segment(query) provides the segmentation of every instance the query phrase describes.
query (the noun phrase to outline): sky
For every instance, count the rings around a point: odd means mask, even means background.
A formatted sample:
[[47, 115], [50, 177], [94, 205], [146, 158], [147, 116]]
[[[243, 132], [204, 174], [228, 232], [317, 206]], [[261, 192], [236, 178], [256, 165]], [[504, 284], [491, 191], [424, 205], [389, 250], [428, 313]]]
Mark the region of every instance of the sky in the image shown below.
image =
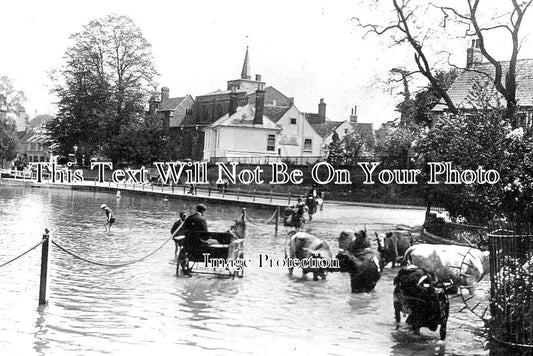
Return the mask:
[[[280, 0], [260, 1], [251, 0], [139, 1], [58, 1], [9, 1], [1, 0], [0, 27], [2, 47], [0, 51], [0, 76], [6, 75], [12, 79], [17, 89], [23, 90], [27, 96], [26, 109], [31, 118], [37, 114], [55, 114], [55, 97], [50, 94], [51, 83], [48, 72], [60, 68], [65, 51], [70, 45], [69, 35], [82, 30], [82, 26], [90, 21], [113, 13], [131, 17], [151, 44], [156, 68], [159, 72], [158, 83], [170, 88], [170, 96], [199, 95], [226, 88], [226, 81], [240, 77], [246, 46], [249, 50], [252, 76], [262, 74], [262, 80], [290, 97], [294, 97], [296, 106], [303, 112], [317, 112], [320, 97], [327, 103], [327, 116], [333, 120], [345, 120], [349, 118], [351, 108], [356, 105], [360, 122], [370, 122], [377, 126], [398, 116], [393, 107], [402, 99], [398, 94], [401, 90], [386, 84], [391, 67], [413, 67], [412, 52], [407, 46], [390, 47], [390, 37], [370, 35], [363, 38], [364, 31], [356, 25], [355, 16], [366, 22], [385, 22], [390, 15], [390, 0], [374, 8], [373, 1]], [[452, 52], [451, 63], [464, 67], [468, 39], [451, 36], [454, 27], [448, 25], [446, 31], [451, 34], [437, 36], [427, 43], [428, 52], [438, 58], [441, 50]], [[508, 51], [501, 33], [491, 37], [491, 48], [499, 59], [505, 59]], [[520, 58], [533, 58], [533, 44], [527, 35]], [[439, 14], [431, 13], [420, 19], [420, 25], [439, 22]], [[525, 21], [522, 34], [533, 34], [533, 9], [529, 21]], [[486, 12], [490, 15], [499, 2], [486, 0]]]

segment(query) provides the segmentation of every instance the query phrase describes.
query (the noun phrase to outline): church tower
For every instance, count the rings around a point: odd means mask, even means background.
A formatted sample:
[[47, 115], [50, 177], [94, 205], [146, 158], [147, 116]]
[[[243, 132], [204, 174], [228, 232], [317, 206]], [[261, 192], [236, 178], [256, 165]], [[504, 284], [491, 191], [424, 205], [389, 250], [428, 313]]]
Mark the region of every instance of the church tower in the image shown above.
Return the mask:
[[240, 79], [231, 80], [227, 82], [227, 90], [232, 91], [245, 91], [251, 93], [255, 92], [258, 87], [264, 87], [265, 83], [261, 81], [261, 75], [257, 74], [256, 73], [255, 80], [251, 80], [251, 75], [249, 55], [249, 51], [247, 46], [242, 69]]
[[241, 79], [251, 80], [250, 71], [250, 66], [248, 50], [248, 46], [247, 45], [245, 57], [241, 74]]

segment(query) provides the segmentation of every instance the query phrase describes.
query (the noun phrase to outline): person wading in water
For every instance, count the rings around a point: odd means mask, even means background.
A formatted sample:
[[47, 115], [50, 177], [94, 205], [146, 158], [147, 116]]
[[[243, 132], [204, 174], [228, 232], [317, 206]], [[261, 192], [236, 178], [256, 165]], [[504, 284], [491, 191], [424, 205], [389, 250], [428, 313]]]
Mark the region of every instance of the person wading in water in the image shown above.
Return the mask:
[[110, 208], [105, 204], [103, 204], [102, 203], [101, 208], [105, 212], [107, 220], [105, 224], [104, 225], [105, 231], [109, 233], [111, 228], [112, 224], [115, 223], [115, 215], [111, 208]]

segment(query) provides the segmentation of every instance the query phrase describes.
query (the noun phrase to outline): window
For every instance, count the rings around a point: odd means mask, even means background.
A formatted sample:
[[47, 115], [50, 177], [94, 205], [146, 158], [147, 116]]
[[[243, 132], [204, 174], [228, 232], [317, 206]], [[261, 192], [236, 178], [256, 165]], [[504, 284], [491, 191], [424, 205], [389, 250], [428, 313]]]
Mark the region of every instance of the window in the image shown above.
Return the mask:
[[192, 109], [185, 109], [185, 115], [192, 115]]
[[297, 123], [296, 118], [291, 118], [290, 121], [290, 123], [295, 125]]
[[346, 134], [348, 134], [348, 129], [345, 129], [344, 132]]
[[268, 135], [267, 144], [267, 151], [275, 151], [275, 135]]
[[310, 139], [305, 139], [304, 142], [304, 152], [312, 152], [312, 140]]

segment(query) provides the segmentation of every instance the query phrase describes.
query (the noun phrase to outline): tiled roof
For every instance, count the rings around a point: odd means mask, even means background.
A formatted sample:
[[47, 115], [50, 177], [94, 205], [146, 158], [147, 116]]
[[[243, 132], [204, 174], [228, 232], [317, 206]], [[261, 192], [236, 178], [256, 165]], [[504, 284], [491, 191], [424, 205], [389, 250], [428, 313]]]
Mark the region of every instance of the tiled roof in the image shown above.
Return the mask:
[[[505, 101], [501, 95], [494, 87], [493, 80], [495, 71], [494, 66], [490, 63], [481, 63], [475, 65], [470, 69], [460, 73], [447, 92], [455, 106], [462, 109], [470, 109], [483, 106], [487, 103], [492, 106], [505, 106]], [[533, 59], [517, 60], [516, 75], [517, 88], [516, 95], [517, 102], [519, 106], [533, 106]], [[510, 62], [501, 62], [503, 70], [503, 81], [505, 77]], [[433, 110], [438, 111], [446, 108], [442, 99]]]
[[368, 137], [373, 137], [374, 134], [373, 125], [372, 123], [351, 123], [352, 129], [356, 132]]
[[289, 109], [289, 107], [269, 106], [265, 106], [264, 111], [264, 115], [265, 115], [271, 119], [272, 121], [277, 122]]
[[282, 134], [280, 139], [280, 143], [281, 145], [285, 145], [298, 146], [298, 142], [299, 138], [297, 136], [289, 135], [284, 135]]
[[160, 111], [175, 110], [181, 103], [186, 97], [176, 97], [174, 98], [169, 98], [168, 100], [162, 101], [158, 110]]
[[253, 105], [247, 105], [242, 107], [238, 107], [236, 112], [232, 115], [226, 114], [222, 117], [207, 127], [210, 128], [222, 126], [245, 127], [275, 129], [280, 130], [281, 128], [269, 118], [263, 115], [263, 123], [259, 125], [254, 125], [253, 121], [255, 113], [255, 109]]
[[326, 121], [325, 123], [321, 124], [312, 124], [312, 126], [317, 133], [323, 138], [325, 138], [331, 134], [332, 134], [335, 129], [343, 123], [344, 122], [338, 121]]
[[322, 124], [322, 120], [319, 115], [320, 114], [314, 113], [304, 113], [305, 117], [311, 125], [320, 124]]
[[[231, 93], [231, 90], [217, 90], [206, 94], [200, 95], [199, 94], [200, 97], [205, 96], [223, 95], [227, 95]], [[254, 88], [243, 88], [239, 89], [236, 89], [236, 92], [239, 93], [243, 92], [247, 94], [247, 95], [255, 92], [257, 90]]]

